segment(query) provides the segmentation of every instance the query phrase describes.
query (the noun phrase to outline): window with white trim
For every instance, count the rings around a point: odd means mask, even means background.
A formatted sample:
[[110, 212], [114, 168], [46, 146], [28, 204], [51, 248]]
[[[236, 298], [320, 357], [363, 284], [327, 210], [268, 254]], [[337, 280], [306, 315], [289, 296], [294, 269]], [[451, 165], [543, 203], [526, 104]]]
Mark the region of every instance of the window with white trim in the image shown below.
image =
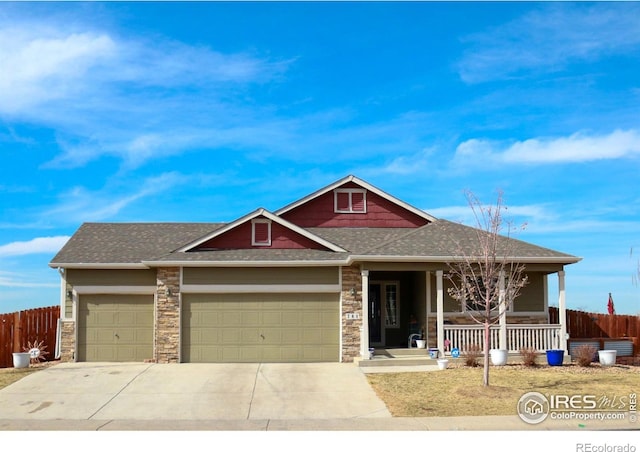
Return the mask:
[[252, 246], [271, 246], [271, 220], [265, 219], [252, 219]]
[[366, 190], [362, 189], [336, 189], [334, 192], [334, 213], [366, 213]]

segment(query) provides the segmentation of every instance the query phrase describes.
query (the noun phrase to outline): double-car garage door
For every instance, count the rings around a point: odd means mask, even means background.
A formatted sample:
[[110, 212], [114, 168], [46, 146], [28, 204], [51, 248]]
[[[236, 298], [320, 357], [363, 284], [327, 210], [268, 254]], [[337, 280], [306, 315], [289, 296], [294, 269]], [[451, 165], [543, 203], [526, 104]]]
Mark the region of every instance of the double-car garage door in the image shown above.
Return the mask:
[[286, 293], [238, 294], [182, 294], [181, 333], [181, 361], [186, 362], [304, 362], [339, 361], [339, 295], [335, 293]]

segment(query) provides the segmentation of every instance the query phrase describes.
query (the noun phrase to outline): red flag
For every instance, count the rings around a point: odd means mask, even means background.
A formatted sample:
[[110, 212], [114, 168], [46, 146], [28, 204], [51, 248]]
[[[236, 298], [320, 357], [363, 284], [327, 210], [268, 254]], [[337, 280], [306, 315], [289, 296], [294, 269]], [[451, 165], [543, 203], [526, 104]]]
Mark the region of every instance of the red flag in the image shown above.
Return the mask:
[[607, 306], [608, 312], [611, 315], [615, 314], [614, 304], [611, 293], [609, 293], [609, 298]]

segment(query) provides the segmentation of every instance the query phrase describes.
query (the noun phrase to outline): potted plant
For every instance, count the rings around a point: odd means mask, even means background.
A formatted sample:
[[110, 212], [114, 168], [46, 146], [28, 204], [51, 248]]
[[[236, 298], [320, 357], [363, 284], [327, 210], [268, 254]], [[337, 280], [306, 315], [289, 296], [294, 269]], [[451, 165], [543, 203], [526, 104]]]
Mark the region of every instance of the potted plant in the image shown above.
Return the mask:
[[549, 366], [562, 366], [564, 355], [564, 350], [560, 349], [553, 349], [549, 350], [546, 350], [547, 362]]
[[502, 366], [506, 365], [508, 357], [508, 350], [504, 349], [490, 349], [490, 355], [491, 361], [494, 366]]
[[616, 362], [617, 350], [600, 350], [598, 351], [599, 361], [602, 366], [612, 366], [616, 364]]
[[17, 353], [13, 353], [13, 367], [16, 368], [26, 368], [28, 367], [30, 363], [31, 357], [29, 352], [15, 352]]

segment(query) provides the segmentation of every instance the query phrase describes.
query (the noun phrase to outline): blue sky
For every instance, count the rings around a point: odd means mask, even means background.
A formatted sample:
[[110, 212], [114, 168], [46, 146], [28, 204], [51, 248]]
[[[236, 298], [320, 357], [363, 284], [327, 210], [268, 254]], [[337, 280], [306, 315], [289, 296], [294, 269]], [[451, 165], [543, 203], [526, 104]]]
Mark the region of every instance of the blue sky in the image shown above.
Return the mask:
[[584, 258], [580, 263], [566, 267], [568, 308], [605, 312], [608, 293], [612, 292], [618, 314], [640, 313], [640, 288], [633, 284], [640, 252], [640, 3], [413, 2], [241, 3], [127, 3], [4, 3], [0, 3], [0, 292], [0, 313], [59, 303], [59, 278], [47, 264], [81, 222], [231, 221], [261, 206], [272, 211], [351, 173], [437, 217], [473, 224], [463, 191], [467, 188], [488, 204], [496, 200], [496, 190], [503, 189], [510, 219], [528, 225], [518, 238]]

